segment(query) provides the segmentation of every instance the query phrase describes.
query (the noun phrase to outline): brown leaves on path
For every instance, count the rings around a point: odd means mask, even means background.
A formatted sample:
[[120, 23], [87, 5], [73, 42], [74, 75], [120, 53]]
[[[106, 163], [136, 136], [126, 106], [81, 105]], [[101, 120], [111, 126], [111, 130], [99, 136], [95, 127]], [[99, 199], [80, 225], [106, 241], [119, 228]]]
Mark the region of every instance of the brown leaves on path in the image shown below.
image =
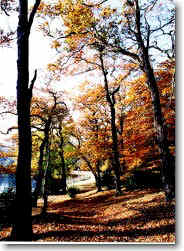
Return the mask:
[[34, 241], [45, 242], [49, 241], [62, 242], [132, 242], [155, 243], [175, 243], [175, 215], [174, 217], [175, 207], [174, 202], [169, 204], [165, 202], [163, 193], [158, 190], [148, 189], [144, 190], [124, 191], [121, 196], [115, 197], [115, 191], [113, 190], [96, 193], [95, 190], [85, 193], [77, 195], [75, 199], [71, 199], [67, 196], [55, 196], [55, 200], [50, 198], [49, 203], [49, 207], [46, 215], [41, 215], [33, 212], [33, 223]]

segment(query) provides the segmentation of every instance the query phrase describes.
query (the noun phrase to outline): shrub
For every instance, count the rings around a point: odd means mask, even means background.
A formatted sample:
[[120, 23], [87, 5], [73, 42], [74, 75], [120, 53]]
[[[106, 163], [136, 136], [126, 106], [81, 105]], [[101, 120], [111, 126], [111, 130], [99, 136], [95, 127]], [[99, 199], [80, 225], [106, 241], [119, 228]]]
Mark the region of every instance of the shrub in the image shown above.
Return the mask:
[[72, 198], [74, 198], [75, 197], [77, 193], [79, 193], [80, 190], [76, 187], [69, 187], [67, 190], [67, 194]]
[[111, 170], [108, 169], [104, 171], [101, 175], [101, 182], [102, 186], [105, 186], [109, 189], [111, 189], [115, 187], [114, 183], [115, 185], [115, 182], [114, 177]]
[[12, 188], [8, 188], [8, 189], [0, 194], [0, 199], [3, 199], [7, 201], [12, 200], [16, 199], [15, 198], [15, 192]]
[[158, 170], [141, 170], [137, 169], [132, 173], [135, 184], [137, 188], [161, 188], [162, 186], [160, 171]]
[[127, 177], [124, 183], [123, 183], [127, 190], [132, 190], [137, 188], [137, 183], [136, 185], [135, 177], [134, 176], [130, 176], [128, 177]]

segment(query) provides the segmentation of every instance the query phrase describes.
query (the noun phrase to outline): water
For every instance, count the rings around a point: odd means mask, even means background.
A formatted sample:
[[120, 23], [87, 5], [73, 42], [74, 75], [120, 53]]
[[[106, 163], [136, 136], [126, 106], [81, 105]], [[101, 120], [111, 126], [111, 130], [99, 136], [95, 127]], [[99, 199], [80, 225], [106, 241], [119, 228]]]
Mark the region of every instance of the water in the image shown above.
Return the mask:
[[[67, 177], [67, 185], [68, 187], [77, 185], [78, 184], [82, 184], [84, 185], [90, 182], [92, 183], [96, 182], [92, 173], [87, 171], [73, 171], [71, 176]], [[0, 174], [0, 194], [4, 192], [6, 192], [10, 189], [12, 189], [14, 191], [16, 191], [16, 183], [15, 174]], [[33, 192], [36, 186], [36, 182], [33, 178], [32, 180], [32, 192]], [[74, 177], [72, 176], [75, 175]]]
[[[73, 171], [71, 176], [68, 176], [67, 179], [67, 185], [68, 187], [82, 184], [83, 185], [90, 183], [95, 183], [95, 178], [93, 174], [91, 173], [93, 172], [87, 171]], [[74, 177], [72, 176], [75, 175]]]
[[[15, 174], [0, 174], [0, 193], [6, 192], [10, 189], [15, 192], [16, 190], [16, 183]], [[36, 182], [33, 178], [32, 183], [32, 192], [33, 192], [36, 186]]]
[[14, 191], [16, 186], [15, 183], [16, 185], [15, 175], [13, 174], [0, 174], [0, 193], [6, 192], [8, 189], [12, 188]]

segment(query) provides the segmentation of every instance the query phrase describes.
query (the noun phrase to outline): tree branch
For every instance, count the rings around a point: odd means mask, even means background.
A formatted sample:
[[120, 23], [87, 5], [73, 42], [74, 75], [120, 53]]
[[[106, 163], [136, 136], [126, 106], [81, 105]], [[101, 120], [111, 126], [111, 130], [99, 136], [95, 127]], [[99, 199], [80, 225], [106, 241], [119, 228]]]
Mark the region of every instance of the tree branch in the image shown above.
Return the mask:
[[[31, 82], [29, 89], [31, 93], [32, 94], [32, 92], [34, 85], [35, 82], [37, 77], [37, 70], [35, 70], [34, 76]], [[31, 95], [31, 96], [32, 96], [32, 95]]]
[[173, 19], [172, 17], [170, 21], [155, 29], [150, 30], [150, 32], [151, 34], [157, 31], [161, 30], [165, 27], [170, 24], [174, 21], [174, 17]]
[[0, 133], [4, 135], [8, 135], [10, 131], [15, 130], [17, 130], [19, 128], [15, 126], [13, 127], [8, 128], [7, 132], [4, 132], [0, 131]]
[[7, 114], [9, 114], [17, 116], [17, 113], [15, 112], [7, 111], [3, 111], [5, 112], [1, 112], [0, 115]]
[[127, 50], [120, 47], [117, 47], [117, 51], [116, 49], [115, 52], [118, 52], [126, 56], [128, 56], [137, 60], [140, 62], [140, 59], [138, 55], [134, 53], [127, 51]]
[[84, 6], [91, 8], [97, 6], [97, 7], [102, 4], [108, 1], [109, 0], [104, 0], [98, 3], [93, 5], [91, 4], [88, 5], [88, 4], [83, 3]]
[[36, 0], [36, 1], [31, 12], [28, 22], [28, 35], [30, 33], [31, 27], [32, 26], [35, 15], [40, 4], [41, 0]]
[[112, 97], [113, 106], [114, 104], [115, 106], [115, 95], [119, 90], [120, 88], [120, 84], [117, 88], [116, 87], [112, 93], [110, 93]]
[[10, 16], [6, 10], [5, 7], [2, 6], [2, 4], [1, 4], [1, 8], [4, 13], [8, 16]]
[[[71, 32], [65, 35], [61, 36], [60, 36], [56, 39], [60, 39], [67, 38], [73, 35], [84, 35], [88, 33], [88, 31], [84, 31], [86, 32], [81, 32], [75, 33], [77, 32]], [[52, 36], [52, 35], [51, 34], [51, 36]]]

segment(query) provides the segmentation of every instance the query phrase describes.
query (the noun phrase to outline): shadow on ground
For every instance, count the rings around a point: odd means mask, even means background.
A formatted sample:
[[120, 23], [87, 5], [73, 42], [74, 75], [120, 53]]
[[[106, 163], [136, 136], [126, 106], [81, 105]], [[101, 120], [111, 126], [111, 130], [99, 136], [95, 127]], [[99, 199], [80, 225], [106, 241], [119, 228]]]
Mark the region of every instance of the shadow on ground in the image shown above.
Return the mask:
[[[51, 241], [74, 242], [134, 242], [138, 241], [145, 242], [175, 242], [175, 203], [165, 203], [163, 194], [159, 190], [145, 189], [146, 190], [126, 191], [119, 197], [114, 196], [114, 191], [109, 191], [97, 193], [85, 194], [80, 194], [77, 198], [65, 201], [54, 201], [49, 202], [49, 207], [47, 213], [43, 215], [39, 214], [33, 216], [33, 241]], [[0, 239], [6, 241], [9, 239]]]

